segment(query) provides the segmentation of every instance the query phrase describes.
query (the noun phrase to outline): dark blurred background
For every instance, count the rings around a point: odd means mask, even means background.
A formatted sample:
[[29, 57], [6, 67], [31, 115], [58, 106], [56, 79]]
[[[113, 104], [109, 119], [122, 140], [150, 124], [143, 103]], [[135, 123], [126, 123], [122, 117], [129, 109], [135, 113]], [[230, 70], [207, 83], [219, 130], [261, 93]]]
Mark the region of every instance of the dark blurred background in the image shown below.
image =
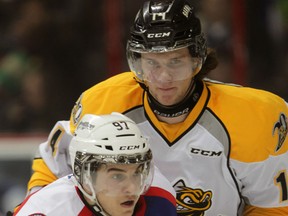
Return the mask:
[[[137, 12], [145, 0], [4, 0], [0, 0], [0, 165], [0, 214], [10, 209], [25, 197], [26, 184], [29, 178], [31, 162], [34, 152], [40, 142], [44, 140], [56, 121], [68, 119], [73, 105], [82, 92], [93, 85], [115, 74], [129, 70], [126, 60], [125, 51], [126, 39], [131, 25]], [[202, 20], [203, 30], [207, 36], [209, 46], [217, 50], [220, 63], [219, 67], [210, 74], [210, 78], [268, 90], [279, 95], [288, 100], [288, 0], [193, 0], [198, 15]], [[44, 134], [32, 142], [25, 134]], [[27, 154], [23, 155], [25, 149]]]
[[[48, 132], [57, 120], [68, 119], [74, 103], [82, 91], [112, 75], [129, 70], [126, 62], [125, 49], [127, 34], [137, 11], [145, 0], [64, 0], [60, 1], [52, 0], [0, 0], [0, 132]], [[287, 41], [288, 23], [288, 0], [192, 0], [198, 13], [202, 19], [203, 29], [208, 38], [208, 44], [217, 51], [220, 61], [219, 67], [211, 73], [210, 78], [217, 79], [224, 82], [231, 82], [269, 90], [283, 97], [288, 99]]]

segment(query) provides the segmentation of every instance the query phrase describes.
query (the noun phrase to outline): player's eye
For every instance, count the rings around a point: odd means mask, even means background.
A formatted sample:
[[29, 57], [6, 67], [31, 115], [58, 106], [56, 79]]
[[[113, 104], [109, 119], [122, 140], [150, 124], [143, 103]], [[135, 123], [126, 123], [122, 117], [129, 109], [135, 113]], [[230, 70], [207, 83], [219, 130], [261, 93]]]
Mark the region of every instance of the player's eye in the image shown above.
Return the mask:
[[175, 58], [171, 60], [169, 64], [172, 65], [178, 64], [182, 61], [180, 60], [181, 59]]
[[125, 175], [124, 175], [120, 173], [116, 173], [111, 176], [112, 179], [117, 181], [121, 181], [125, 179]]

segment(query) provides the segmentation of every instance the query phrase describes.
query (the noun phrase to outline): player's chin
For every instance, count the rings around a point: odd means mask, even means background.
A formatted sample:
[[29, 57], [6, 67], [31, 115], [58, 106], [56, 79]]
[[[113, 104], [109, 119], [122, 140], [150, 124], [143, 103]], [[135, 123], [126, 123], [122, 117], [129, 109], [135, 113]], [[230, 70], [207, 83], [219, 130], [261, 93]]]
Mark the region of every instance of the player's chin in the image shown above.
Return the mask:
[[128, 200], [126, 201], [121, 203], [120, 206], [121, 206], [121, 210], [123, 213], [123, 215], [132, 215], [135, 207], [136, 205], [136, 201], [134, 200]]
[[132, 216], [134, 212], [134, 207], [132, 208], [126, 209], [120, 208], [118, 209], [116, 214], [114, 215], [123, 216]]

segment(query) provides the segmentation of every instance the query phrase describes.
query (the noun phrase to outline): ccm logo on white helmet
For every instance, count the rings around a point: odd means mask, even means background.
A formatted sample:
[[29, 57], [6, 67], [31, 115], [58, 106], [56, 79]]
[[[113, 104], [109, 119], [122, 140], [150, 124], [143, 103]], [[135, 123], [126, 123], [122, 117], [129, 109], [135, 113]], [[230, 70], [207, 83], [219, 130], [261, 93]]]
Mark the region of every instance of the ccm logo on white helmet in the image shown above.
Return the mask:
[[147, 38], [160, 38], [169, 37], [171, 33], [172, 32], [162, 32], [158, 33], [151, 33], [147, 34]]
[[135, 145], [137, 146], [120, 146], [120, 150], [129, 150], [140, 149], [140, 145]]

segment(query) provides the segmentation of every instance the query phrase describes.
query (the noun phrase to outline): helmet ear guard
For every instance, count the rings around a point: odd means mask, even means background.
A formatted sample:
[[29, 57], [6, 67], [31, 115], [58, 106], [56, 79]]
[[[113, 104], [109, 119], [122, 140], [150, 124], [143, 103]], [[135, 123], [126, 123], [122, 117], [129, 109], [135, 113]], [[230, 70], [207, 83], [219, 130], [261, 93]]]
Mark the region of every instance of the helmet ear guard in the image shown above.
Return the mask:
[[193, 73], [193, 77], [194, 77], [201, 71], [203, 63], [203, 59], [201, 58], [197, 58], [195, 59], [194, 60], [194, 61], [192, 69]]

